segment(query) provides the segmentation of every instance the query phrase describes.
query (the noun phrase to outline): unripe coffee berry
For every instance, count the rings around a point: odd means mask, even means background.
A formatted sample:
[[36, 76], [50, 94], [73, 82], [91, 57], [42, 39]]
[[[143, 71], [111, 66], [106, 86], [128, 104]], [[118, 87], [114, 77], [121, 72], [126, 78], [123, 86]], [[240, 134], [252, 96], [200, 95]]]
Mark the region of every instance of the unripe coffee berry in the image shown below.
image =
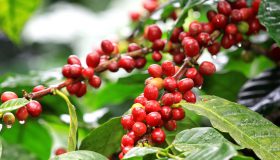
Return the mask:
[[5, 112], [7, 113], [4, 113], [3, 118], [2, 118], [5, 125], [10, 126], [14, 124], [15, 120], [15, 115], [14, 117], [13, 113], [9, 112]]
[[123, 117], [122, 115], [121, 122], [121, 123], [124, 129], [129, 130], [131, 130], [133, 125], [135, 124], [133, 123], [135, 123], [132, 115], [124, 115]]
[[160, 144], [165, 142], [165, 140], [166, 136], [163, 130], [159, 128], [157, 128], [153, 130], [151, 136], [152, 134], [152, 140], [156, 143]]
[[102, 51], [106, 54], [111, 54], [114, 50], [114, 46], [112, 42], [108, 40], [103, 40], [101, 43], [101, 47]]
[[40, 103], [37, 101], [33, 100], [27, 104], [26, 107], [28, 112], [32, 117], [36, 117], [40, 116], [40, 115], [42, 111], [42, 107]]
[[140, 137], [141, 136], [145, 134], [147, 130], [147, 129], [146, 125], [142, 122], [137, 122], [133, 125], [132, 129], [135, 134], [136, 135]]
[[144, 97], [148, 99], [149, 100], [156, 100], [158, 98], [159, 92], [157, 87], [150, 84], [148, 84], [144, 89]]
[[7, 91], [3, 93], [2, 92], [1, 99], [2, 103], [3, 103], [9, 100], [13, 99], [17, 99], [19, 97], [13, 92]]
[[161, 78], [154, 78], [150, 77], [150, 78], [146, 80], [145, 84], [147, 85], [150, 84], [157, 87], [159, 91], [160, 90], [163, 88], [163, 79]]
[[92, 67], [93, 68], [97, 67], [100, 62], [100, 54], [97, 52], [92, 52], [94, 53], [89, 53], [86, 58], [86, 62], [88, 66], [88, 67]]
[[209, 76], [215, 73], [216, 72], [216, 68], [214, 64], [208, 61], [205, 61], [201, 63], [199, 67], [199, 71], [201, 74]]
[[147, 125], [152, 126], [150, 127], [158, 126], [160, 123], [161, 119], [161, 115], [157, 112], [153, 112], [149, 113], [146, 117], [146, 121]]
[[75, 55], [70, 55], [67, 60], [67, 63], [71, 65], [75, 64], [80, 65], [81, 65], [80, 59]]
[[25, 106], [20, 108], [16, 111], [16, 116], [19, 121], [23, 121], [27, 119], [29, 114], [28, 113], [27, 109]]

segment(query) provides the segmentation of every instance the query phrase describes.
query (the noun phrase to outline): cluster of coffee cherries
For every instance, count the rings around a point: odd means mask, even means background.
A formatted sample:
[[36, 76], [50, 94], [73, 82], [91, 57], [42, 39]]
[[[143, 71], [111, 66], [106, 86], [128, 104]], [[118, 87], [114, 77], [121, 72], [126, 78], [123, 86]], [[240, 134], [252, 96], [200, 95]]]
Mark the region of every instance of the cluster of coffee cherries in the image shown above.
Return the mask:
[[[27, 119], [29, 116], [30, 115], [32, 117], [39, 117], [42, 111], [42, 107], [40, 103], [39, 102], [35, 100], [31, 100], [28, 104], [16, 110], [15, 115], [11, 112], [1, 113], [2, 119], [7, 128], [11, 128], [12, 126], [15, 122], [15, 116], [19, 120], [19, 123], [24, 124]], [[13, 99], [17, 99], [18, 97], [16, 93], [9, 91], [5, 91], [7, 92], [2, 93], [1, 98], [1, 102], [4, 103], [8, 101]], [[44, 89], [45, 89], [45, 87], [41, 85], [34, 87], [32, 91], [33, 93], [38, 92]]]

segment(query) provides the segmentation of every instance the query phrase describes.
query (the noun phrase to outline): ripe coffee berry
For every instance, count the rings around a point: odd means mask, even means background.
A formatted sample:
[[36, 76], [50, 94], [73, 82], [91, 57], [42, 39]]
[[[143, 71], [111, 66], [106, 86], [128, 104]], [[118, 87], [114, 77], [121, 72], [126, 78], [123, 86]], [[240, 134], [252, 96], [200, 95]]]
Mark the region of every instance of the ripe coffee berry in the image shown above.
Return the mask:
[[77, 93], [81, 87], [82, 83], [81, 85], [81, 82], [77, 82], [73, 84], [67, 86], [67, 91], [70, 92], [68, 93], [72, 95]]
[[63, 154], [67, 152], [66, 149], [62, 148], [59, 148], [55, 150], [55, 155], [58, 155], [56, 156]]
[[171, 107], [167, 106], [162, 106], [164, 107], [161, 107], [160, 113], [163, 120], [167, 120], [171, 119], [171, 115], [172, 117], [171, 112], [172, 111]]
[[86, 68], [85, 67], [82, 71], [82, 76], [85, 78], [89, 78], [93, 76], [94, 74], [94, 69], [90, 67]]
[[213, 18], [214, 17], [217, 15], [217, 12], [213, 10], [209, 10], [207, 13], [207, 18], [210, 22]]
[[190, 34], [194, 36], [200, 33], [201, 31], [202, 33], [202, 24], [198, 22], [195, 21], [191, 23], [190, 22], [189, 29]]
[[173, 108], [171, 114], [172, 112], [172, 119], [175, 120], [180, 120], [184, 119], [185, 115], [185, 111], [181, 108]]
[[171, 35], [170, 40], [170, 41], [174, 43], [178, 43], [179, 41], [179, 36], [182, 31], [182, 28], [179, 28], [175, 27]]
[[145, 106], [147, 101], [148, 101], [147, 98], [146, 99], [143, 95], [141, 96], [137, 96], [139, 97], [135, 98], [134, 103], [139, 103], [143, 105], [144, 106]]
[[165, 41], [161, 39], [157, 39], [159, 40], [155, 40], [153, 43], [152, 48], [154, 51], [159, 51], [163, 50], [165, 45]]
[[182, 42], [183, 47], [187, 56], [192, 57], [193, 57], [199, 54], [200, 50], [199, 43], [197, 42], [198, 41], [190, 37], [185, 37]]
[[232, 21], [234, 22], [238, 22], [242, 21], [242, 15], [240, 11], [241, 10], [236, 9], [232, 10], [232, 11], [230, 16]]
[[212, 23], [204, 23], [202, 26], [202, 32], [209, 33], [207, 34], [212, 34], [213, 33], [215, 29]]
[[217, 7], [219, 13], [229, 16], [227, 15], [230, 15], [231, 11], [231, 6], [227, 1], [223, 0], [221, 1], [219, 1]]
[[250, 33], [254, 34], [259, 32], [261, 28], [261, 25], [258, 19], [256, 19], [252, 20], [249, 24], [249, 33]]
[[173, 76], [175, 73], [175, 68], [174, 64], [170, 61], [164, 61], [161, 66], [162, 68], [163, 74], [167, 76]]
[[121, 122], [121, 123], [124, 129], [129, 130], [131, 130], [133, 125], [135, 124], [133, 123], [135, 123], [132, 115], [124, 115], [123, 117], [122, 115]]
[[38, 92], [45, 89], [46, 88], [42, 85], [37, 85], [39, 86], [34, 87], [32, 91], [33, 92]]
[[135, 59], [135, 68], [136, 68], [140, 69], [144, 67], [147, 61], [146, 58], [142, 57], [139, 57]]
[[162, 99], [161, 100], [163, 105], [168, 106], [172, 106], [170, 105], [174, 104], [174, 95], [171, 93], [165, 93], [162, 97]]
[[29, 114], [28, 113], [28, 112], [26, 107], [23, 107], [19, 108], [16, 112], [16, 116], [19, 121], [22, 121], [27, 119]]
[[156, 51], [154, 51], [152, 55], [152, 59], [156, 62], [157, 62], [161, 61], [162, 57], [162, 54], [160, 52]]
[[233, 8], [237, 9], [246, 8], [247, 7], [247, 3], [246, 0], [237, 0], [233, 3], [232, 4]]
[[130, 131], [126, 134], [129, 136], [132, 138], [133, 138], [134, 141], [136, 141], [140, 138], [138, 137], [137, 137], [133, 131]]
[[151, 12], [155, 11], [158, 6], [159, 5], [157, 1], [151, 0], [145, 0], [143, 3], [143, 7], [148, 11], [151, 13]]
[[242, 16], [242, 20], [245, 21], [250, 20], [252, 18], [253, 14], [253, 10], [250, 8], [242, 8], [241, 7], [240, 12]]
[[182, 41], [183, 41], [184, 38], [187, 37], [191, 36], [189, 32], [181, 32], [179, 35], [179, 40]]
[[74, 64], [81, 65], [80, 59], [75, 55], [70, 55], [67, 60], [67, 63], [71, 65]]
[[106, 54], [111, 54], [114, 50], [114, 46], [112, 42], [108, 40], [103, 40], [101, 43], [101, 47], [102, 51]]
[[227, 34], [223, 35], [221, 42], [221, 44], [223, 48], [228, 49], [233, 45], [234, 45], [235, 41], [233, 36], [232, 35], [228, 35]]
[[150, 84], [148, 84], [144, 89], [144, 97], [148, 99], [149, 100], [156, 100], [158, 98], [159, 92], [157, 87]]
[[101, 77], [99, 77], [95, 75], [91, 76], [93, 77], [90, 77], [88, 81], [91, 86], [95, 88], [99, 88], [100, 87], [102, 82], [100, 78]]
[[208, 51], [212, 54], [210, 55], [215, 55], [219, 53], [221, 45], [219, 44], [221, 43], [215, 42], [213, 44], [207, 47]]
[[149, 113], [146, 117], [146, 121], [147, 125], [154, 127], [154, 126], [158, 126], [160, 124], [161, 120], [161, 115], [157, 112], [153, 112]]
[[83, 82], [81, 82], [81, 86], [78, 91], [79, 92], [77, 92], [74, 94], [78, 97], [81, 97], [85, 95], [87, 91], [87, 87], [85, 83]]
[[191, 91], [187, 91], [186, 94], [185, 92], [183, 96], [186, 101], [191, 103], [195, 103], [196, 102], [196, 98], [195, 94]]
[[86, 58], [86, 64], [89, 66], [87, 67], [92, 67], [93, 68], [97, 67], [100, 62], [100, 54], [97, 52], [92, 52], [94, 53], [89, 53]]
[[160, 111], [161, 108], [159, 103], [157, 102], [159, 101], [153, 100], [149, 100], [151, 101], [147, 101], [145, 106], [145, 110], [147, 113]]
[[198, 73], [198, 72], [196, 68], [188, 68], [187, 72], [186, 73], [186, 77], [189, 78], [194, 79]]
[[140, 107], [135, 107], [132, 109], [132, 113], [134, 121], [139, 122], [144, 121], [146, 118], [146, 112], [144, 108]]
[[147, 130], [147, 129], [146, 125], [142, 122], [137, 122], [133, 125], [132, 129], [136, 136], [140, 136], [139, 137], [145, 134]]
[[127, 51], [130, 52], [136, 51], [141, 49], [141, 48], [138, 44], [134, 43], [130, 43], [128, 47]]
[[173, 92], [174, 99], [174, 103], [179, 103], [182, 99], [182, 94], [179, 92]]
[[194, 80], [194, 83], [196, 87], [200, 87], [203, 83], [204, 81], [204, 79], [200, 73], [198, 73], [193, 80]]
[[40, 115], [42, 111], [42, 107], [40, 103], [37, 101], [33, 100], [27, 104], [26, 107], [28, 112], [32, 117], [36, 117], [40, 116]]
[[130, 19], [134, 22], [135, 22], [139, 21], [140, 17], [141, 16], [139, 12], [138, 12], [132, 11], [134, 12], [130, 12]]
[[1, 99], [2, 103], [3, 103], [9, 100], [13, 99], [17, 99], [19, 97], [13, 92], [7, 91], [3, 93], [2, 92]]
[[225, 30], [227, 34], [232, 34], [233, 35], [237, 34], [238, 30], [236, 25], [234, 24], [229, 24], [227, 25]]
[[125, 135], [122, 137], [121, 144], [124, 146], [133, 146], [134, 145], [134, 141], [133, 138], [129, 137], [131, 136]]
[[177, 124], [175, 120], [170, 120], [166, 122], [165, 122], [164, 126], [166, 130], [171, 131], [172, 131], [176, 130], [177, 126]]
[[123, 152], [120, 152], [118, 156], [119, 159], [122, 160], [124, 156]]
[[124, 69], [128, 72], [130, 72], [134, 69], [135, 65], [135, 61], [129, 56], [123, 56], [123, 58], [122, 56], [118, 62], [118, 65], [119, 67]]
[[5, 125], [9, 126], [13, 124], [14, 124], [15, 120], [15, 115], [14, 117], [13, 113], [10, 112], [6, 112], [6, 114], [5, 112], [2, 119]]
[[170, 92], [176, 91], [175, 90], [177, 87], [177, 83], [175, 78], [171, 77], [166, 77], [164, 80], [164, 81], [163, 85], [166, 90]]
[[199, 44], [203, 46], [207, 46], [213, 42], [211, 42], [212, 40], [209, 34], [207, 33], [201, 33], [197, 36], [197, 40]]
[[217, 14], [217, 15], [213, 17], [211, 21], [214, 26], [219, 29], [221, 29], [225, 27], [227, 23], [227, 17], [225, 15], [221, 14]]
[[159, 89], [157, 90], [161, 90], [163, 87], [163, 79], [161, 78], [154, 78], [150, 77], [148, 80], [147, 79], [145, 84], [150, 84], [155, 86]]
[[125, 146], [122, 150], [123, 154], [125, 154], [134, 147], [132, 146]]
[[151, 136], [152, 134], [152, 140], [157, 143], [160, 144], [165, 142], [166, 135], [165, 134], [163, 130], [159, 128], [157, 128], [153, 130]]
[[117, 72], [119, 69], [118, 62], [112, 61], [114, 62], [111, 62], [108, 66], [108, 70], [112, 72]]
[[188, 78], [185, 78], [181, 80], [177, 83], [178, 89], [180, 92], [185, 93], [185, 92], [190, 90], [194, 87], [194, 83], [192, 79]]
[[162, 34], [162, 32], [160, 28], [156, 25], [152, 25], [148, 26], [145, 28], [144, 37], [150, 41], [153, 42], [156, 40], [161, 38]]
[[201, 63], [199, 67], [199, 71], [201, 74], [209, 76], [215, 73], [216, 72], [216, 68], [214, 64], [208, 61], [205, 61]]
[[183, 53], [176, 53], [178, 54], [174, 54], [173, 56], [173, 60], [176, 64], [180, 64], [179, 65], [183, 63], [185, 58], [185, 54]]
[[252, 7], [254, 14], [257, 14], [259, 9], [259, 7], [261, 0], [253, 0], [252, 5]]

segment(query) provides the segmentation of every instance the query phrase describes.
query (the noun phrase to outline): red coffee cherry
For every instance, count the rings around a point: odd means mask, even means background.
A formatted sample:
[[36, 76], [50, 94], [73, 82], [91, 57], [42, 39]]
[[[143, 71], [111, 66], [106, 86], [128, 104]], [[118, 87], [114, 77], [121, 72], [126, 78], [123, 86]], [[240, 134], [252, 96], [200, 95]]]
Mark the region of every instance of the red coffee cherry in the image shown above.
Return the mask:
[[78, 97], [81, 97], [85, 95], [87, 91], [87, 87], [85, 83], [83, 82], [81, 82], [81, 86], [78, 91], [79, 92], [77, 92], [74, 94]]
[[188, 68], [187, 72], [186, 73], [186, 77], [192, 79], [194, 79], [198, 73], [197, 69], [195, 68]]
[[163, 120], [167, 120], [171, 119], [171, 115], [172, 117], [171, 112], [172, 111], [171, 107], [167, 106], [162, 106], [164, 107], [161, 107], [160, 113]]
[[235, 43], [240, 43], [243, 39], [243, 35], [241, 33], [237, 33], [235, 36]]
[[165, 132], [161, 129], [159, 128], [157, 128], [153, 130], [151, 136], [152, 134], [152, 140], [156, 143], [160, 144], [165, 142], [165, 138], [166, 138]]
[[125, 154], [134, 147], [132, 146], [125, 146], [122, 150], [123, 154]]
[[154, 100], [149, 100], [151, 101], [147, 101], [145, 107], [145, 111], [148, 113], [153, 112], [157, 112], [161, 110], [160, 103], [159, 105], [158, 101]]
[[207, 18], [210, 22], [213, 18], [214, 17], [217, 15], [217, 12], [213, 10], [209, 10], [207, 13]]
[[212, 43], [212, 40], [209, 34], [207, 33], [200, 33], [197, 37], [197, 39], [198, 43], [202, 46], [207, 46]]
[[73, 84], [67, 86], [67, 91], [70, 92], [68, 93], [72, 95], [77, 93], [81, 87], [82, 83], [81, 82], [77, 82]]
[[67, 78], [71, 78], [71, 72], [70, 71], [71, 65], [67, 64], [63, 66], [62, 71], [63, 76]]
[[13, 99], [17, 99], [19, 97], [13, 92], [7, 91], [3, 93], [2, 92], [1, 99], [2, 103], [3, 103], [9, 100]]
[[164, 61], [161, 66], [162, 68], [163, 74], [167, 76], [173, 76], [175, 73], [175, 68], [174, 64], [170, 61]]
[[142, 94], [140, 97], [139, 95], [136, 99], [135, 97], [134, 103], [139, 103], [143, 105], [144, 106], [145, 106], [147, 101], [148, 101], [147, 98], [145, 98]]
[[242, 21], [242, 15], [240, 11], [241, 10], [235, 9], [234, 10], [233, 9], [231, 13], [230, 17], [231, 15], [231, 20], [234, 22], [238, 22]]
[[132, 11], [134, 12], [130, 12], [130, 19], [134, 22], [138, 22], [141, 16], [139, 12], [138, 12]]
[[202, 24], [202, 32], [209, 33], [207, 34], [212, 34], [214, 32], [215, 28], [213, 24], [211, 23], [206, 23]]
[[125, 134], [126, 135], [123, 135], [121, 142], [122, 145], [125, 146], [134, 146], [134, 142], [133, 138], [132, 138], [129, 136]]
[[82, 67], [80, 65], [74, 64], [75, 65], [70, 65], [70, 77], [73, 78], [79, 78], [82, 74]]
[[237, 34], [238, 30], [236, 25], [231, 23], [232, 24], [228, 24], [226, 27], [225, 32], [228, 34], [234, 35]]
[[194, 36], [202, 32], [202, 24], [196, 21], [195, 21], [191, 23], [190, 22], [189, 29], [190, 34]]
[[174, 95], [171, 93], [165, 93], [162, 97], [162, 99], [161, 100], [163, 105], [168, 106], [172, 106], [170, 105], [174, 104]]
[[157, 62], [161, 61], [162, 57], [162, 54], [160, 52], [156, 51], [154, 51], [152, 55], [152, 59], [156, 62]]
[[226, 49], [227, 49], [231, 48], [234, 44], [235, 43], [234, 36], [225, 34], [226, 35], [223, 35], [221, 42], [222, 47]]
[[134, 121], [139, 122], [144, 121], [146, 118], [146, 112], [144, 108], [140, 107], [136, 107], [132, 109], [132, 113]]
[[276, 62], [280, 61], [280, 53], [279, 55], [280, 51], [280, 47], [277, 47], [279, 46], [275, 43], [272, 45], [271, 46], [269, 50], [266, 55], [272, 60]]
[[156, 51], [160, 51], [164, 49], [165, 45], [165, 41], [161, 39], [158, 39], [154, 41], [152, 47], [153, 50]]
[[174, 54], [173, 57], [173, 61], [177, 64], [179, 65], [183, 63], [185, 58], [186, 57], [184, 53], [176, 53], [178, 54]]
[[182, 44], [184, 48], [184, 50], [187, 56], [192, 57], [193, 57], [199, 54], [200, 50], [199, 43], [197, 42], [198, 41], [190, 37], [185, 37], [182, 42]]
[[138, 137], [137, 137], [133, 131], [130, 131], [126, 134], [129, 136], [132, 138], [133, 138], [134, 141], [136, 141], [140, 138]]
[[62, 148], [59, 148], [55, 150], [55, 155], [57, 156], [63, 154], [67, 152], [66, 149]]
[[176, 130], [177, 126], [177, 124], [175, 120], [170, 120], [166, 122], [165, 122], [164, 126], [166, 130], [171, 131], [172, 131]]
[[236, 1], [232, 3], [233, 8], [237, 9], [246, 8], [247, 7], [247, 3], [246, 0], [236, 0]]
[[5, 113], [4, 114], [2, 118], [3, 121], [6, 126], [7, 124], [7, 128], [10, 128], [12, 124], [13, 125], [15, 121], [15, 115], [14, 117], [13, 113], [9, 112], [7, 112]]
[[74, 64], [81, 65], [80, 59], [75, 55], [70, 55], [67, 60], [67, 63], [71, 65]]
[[184, 38], [187, 37], [191, 36], [189, 32], [182, 32], [178, 35], [180, 36], [178, 37], [180, 41], [183, 41]]
[[118, 66], [121, 68], [125, 69], [128, 73], [132, 71], [134, 69], [135, 65], [135, 61], [129, 56], [123, 56], [123, 58], [122, 56], [118, 62]]
[[141, 48], [138, 44], [134, 43], [130, 43], [128, 47], [127, 51], [130, 52], [136, 51], [141, 49]]
[[121, 122], [121, 123], [124, 129], [129, 130], [131, 130], [133, 125], [135, 124], [133, 123], [135, 123], [132, 115], [124, 115], [123, 117], [122, 115]]
[[137, 122], [133, 125], [132, 129], [135, 134], [135, 135], [140, 137], [146, 133], [147, 129], [146, 125], [142, 122]]
[[99, 77], [95, 75], [91, 77], [91, 79], [90, 77], [88, 81], [91, 86], [95, 88], [99, 88], [100, 87], [102, 82], [100, 77]]
[[89, 53], [86, 58], [86, 63], [88, 67], [90, 67], [94, 68], [98, 66], [100, 62], [100, 54], [97, 52], [91, 52], [93, 53]]
[[26, 107], [28, 112], [32, 117], [36, 117], [40, 116], [40, 115], [42, 111], [42, 107], [40, 103], [37, 101], [33, 100], [27, 104]]
[[231, 6], [227, 1], [223, 0], [221, 1], [219, 1], [217, 7], [219, 13], [229, 16], [227, 15], [230, 15], [231, 11]]
[[146, 121], [147, 125], [154, 127], [154, 126], [158, 126], [160, 123], [161, 119], [161, 115], [157, 112], [153, 112], [149, 113], [146, 117]]
[[16, 111], [16, 116], [19, 121], [23, 121], [27, 119], [29, 114], [28, 113], [27, 109], [25, 106], [20, 108]]
[[120, 152], [118, 156], [120, 160], [122, 160], [124, 156], [123, 152]]
[[103, 40], [101, 43], [101, 47], [102, 51], [106, 54], [111, 54], [114, 50], [114, 46], [112, 42], [108, 40]]
[[148, 84], [144, 89], [144, 97], [148, 99], [149, 100], [156, 100], [158, 98], [159, 92], [157, 87], [150, 84]]
[[170, 41], [174, 43], [178, 43], [179, 41], [179, 36], [182, 31], [183, 31], [182, 28], [179, 28], [175, 27], [171, 35], [170, 40]]
[[144, 37], [150, 41], [153, 42], [156, 40], [161, 38], [162, 34], [162, 32], [160, 28], [156, 25], [152, 25], [148, 26], [145, 28]]
[[112, 72], [117, 72], [119, 69], [118, 62], [112, 61], [114, 62], [111, 62], [108, 66], [108, 70]]
[[193, 79], [196, 87], [200, 87], [203, 83], [204, 81], [204, 79], [200, 73], [198, 73], [194, 79]]
[[143, 68], [146, 64], [147, 61], [145, 57], [139, 57], [135, 59], [135, 68], [139, 69]]
[[222, 29], [226, 26], [227, 22], [227, 17], [225, 15], [221, 14], [217, 14], [216, 16], [212, 18], [211, 23], [218, 29]]
[[88, 79], [89, 78], [93, 76], [94, 74], [94, 69], [90, 67], [86, 68], [85, 67], [82, 71], [82, 75], [83, 77]]
[[178, 89], [180, 92], [185, 93], [185, 92], [190, 90], [194, 87], [194, 83], [192, 79], [188, 78], [185, 78], [181, 80], [177, 83]]
[[195, 94], [191, 91], [187, 91], [183, 96], [184, 96], [184, 98], [187, 102], [194, 103], [196, 102], [196, 98]]
[[175, 90], [177, 87], [177, 83], [175, 78], [173, 77], [166, 77], [164, 80], [164, 81], [163, 85], [166, 90], [170, 92], [176, 91]]
[[221, 43], [215, 42], [213, 44], [207, 47], [208, 51], [212, 54], [210, 55], [215, 55], [219, 53], [221, 45], [219, 44]]
[[242, 16], [242, 20], [245, 21], [250, 20], [253, 16], [253, 12], [252, 8], [242, 8], [241, 7], [240, 12]]
[[255, 34], [259, 32], [262, 26], [261, 25], [258, 19], [255, 19], [249, 22], [249, 32], [247, 33], [251, 34]]
[[143, 3], [143, 8], [144, 8], [151, 13], [152, 12], [153, 12], [157, 9], [158, 5], [159, 5], [157, 1], [151, 0], [145, 0]]
[[34, 87], [32, 91], [34, 94], [34, 92], [38, 92], [44, 90], [46, 88], [42, 85], [37, 85], [39, 86]]
[[184, 119], [185, 115], [185, 113], [184, 109], [180, 108], [173, 108], [172, 111], [172, 119], [175, 120], [180, 120]]
[[153, 65], [150, 65], [148, 69], [148, 73], [153, 77], [156, 78], [157, 77], [161, 77], [162, 75], [162, 67], [160, 65], [156, 64], [151, 64]]
[[173, 92], [174, 99], [174, 103], [179, 103], [182, 99], [182, 94], [179, 92]]
[[199, 67], [199, 71], [202, 75], [206, 75], [209, 76], [215, 73], [216, 72], [216, 68], [214, 64], [208, 61], [205, 61], [201, 63]]
[[252, 5], [252, 7], [254, 14], [257, 14], [259, 9], [259, 7], [261, 0], [253, 0]]

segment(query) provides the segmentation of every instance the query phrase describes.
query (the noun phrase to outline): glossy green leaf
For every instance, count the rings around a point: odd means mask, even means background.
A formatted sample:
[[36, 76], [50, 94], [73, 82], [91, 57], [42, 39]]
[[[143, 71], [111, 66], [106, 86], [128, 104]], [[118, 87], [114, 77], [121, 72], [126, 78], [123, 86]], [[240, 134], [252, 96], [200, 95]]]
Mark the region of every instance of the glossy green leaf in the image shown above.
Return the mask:
[[271, 122], [267, 120], [257, 113], [250, 110], [244, 106], [226, 100], [215, 96], [201, 96], [201, 100], [195, 104], [187, 103], [182, 103], [181, 105], [186, 108], [206, 117], [210, 120], [213, 126], [223, 132], [228, 132], [235, 141], [243, 147], [251, 149], [257, 154], [261, 159], [268, 160], [280, 159], [280, 129]]
[[95, 152], [89, 151], [85, 151], [79, 150], [81, 151], [75, 151], [66, 153], [55, 157], [50, 160], [107, 160], [107, 158], [100, 154]]
[[209, 127], [201, 127], [199, 128], [194, 128], [185, 130], [177, 134], [175, 139], [173, 142], [174, 147], [178, 150], [181, 151], [188, 151], [190, 152], [195, 150], [200, 149], [207, 147], [213, 147], [222, 143], [227, 143], [232, 145], [233, 147], [234, 145], [226, 139], [217, 131], [213, 128]]
[[135, 147], [133, 148], [125, 155], [123, 159], [126, 160], [127, 160], [138, 157], [143, 157], [149, 154], [154, 154], [161, 150], [161, 148], [153, 147]]
[[236, 155], [237, 155], [237, 151], [235, 150], [233, 146], [227, 143], [221, 143], [217, 145], [213, 145], [212, 147], [206, 147], [202, 149], [198, 150], [195, 150], [191, 152], [187, 152], [185, 155], [185, 160], [228, 160]]
[[42, 0], [33, 0], [31, 1], [27, 0], [21, 1], [23, 0], [0, 0], [0, 27], [6, 34], [11, 40], [17, 43], [20, 41], [20, 35], [25, 23], [31, 16], [38, 7], [41, 1]]
[[254, 160], [254, 158], [246, 156], [240, 155], [238, 155], [234, 157], [233, 156], [232, 160]]
[[[5, 142], [3, 142], [3, 150], [1, 158], [1, 160], [40, 160], [38, 159], [43, 160], [41, 156], [41, 158], [39, 158], [33, 153], [22, 147], [22, 145], [16, 144], [9, 144]], [[46, 160], [49, 158], [47, 157], [44, 159]]]
[[120, 147], [120, 142], [122, 137], [125, 132], [120, 124], [121, 119], [122, 118], [118, 117], [117, 118], [113, 118], [107, 122], [103, 124], [97, 128], [92, 130], [85, 139], [83, 139], [81, 143], [80, 150], [88, 150], [97, 152], [106, 156], [110, 156], [111, 154], [116, 152]]
[[279, 38], [280, 32], [280, 5], [279, 0], [262, 0], [260, 5], [259, 10], [258, 16], [260, 21], [266, 28], [269, 35], [280, 45], [280, 36]]
[[2, 113], [12, 111], [24, 106], [30, 102], [27, 99], [23, 98], [16, 98], [18, 99], [14, 99], [7, 101], [0, 106], [0, 113]]

